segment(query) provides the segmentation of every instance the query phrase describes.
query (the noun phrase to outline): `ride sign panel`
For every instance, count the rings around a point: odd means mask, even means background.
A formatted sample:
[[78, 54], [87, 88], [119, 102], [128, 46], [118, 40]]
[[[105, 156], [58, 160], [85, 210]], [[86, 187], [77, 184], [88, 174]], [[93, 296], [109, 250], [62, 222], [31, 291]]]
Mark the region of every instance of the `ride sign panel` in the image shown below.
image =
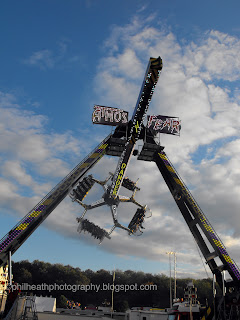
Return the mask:
[[158, 115], [152, 115], [154, 116], [149, 116], [147, 117], [148, 121], [147, 124], [147, 128], [154, 130], [152, 131], [163, 133], [176, 135], [180, 135], [181, 126], [181, 122], [178, 117], [173, 117]]
[[127, 125], [128, 121], [128, 112], [125, 111], [121, 109], [108, 107], [104, 106], [96, 105], [95, 104], [94, 109], [92, 116], [92, 122], [95, 124], [99, 124], [115, 126], [120, 125]]

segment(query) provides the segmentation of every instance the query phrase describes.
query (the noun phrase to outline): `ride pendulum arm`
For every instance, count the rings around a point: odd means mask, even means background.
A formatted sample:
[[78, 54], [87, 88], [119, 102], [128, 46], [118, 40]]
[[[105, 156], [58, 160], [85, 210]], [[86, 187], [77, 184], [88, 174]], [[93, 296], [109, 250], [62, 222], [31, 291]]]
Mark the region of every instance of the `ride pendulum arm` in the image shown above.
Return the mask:
[[[239, 288], [240, 282], [240, 271], [236, 264], [230, 257], [225, 247], [202, 211], [186, 186], [176, 171], [165, 153], [161, 149], [155, 153], [154, 160], [166, 183], [177, 205], [180, 210], [200, 249], [204, 257], [212, 272], [216, 276], [216, 280], [221, 289], [226, 285], [229, 287], [234, 287]], [[223, 284], [222, 270], [227, 270], [233, 281]], [[217, 265], [215, 258], [219, 258], [221, 261], [221, 265]]]
[[[147, 207], [139, 204], [133, 197], [138, 189], [132, 181], [125, 177], [126, 170], [135, 146], [140, 134], [142, 128], [142, 124], [150, 102], [155, 87], [157, 83], [162, 66], [162, 61], [160, 57], [156, 58], [150, 58], [143, 82], [132, 118], [128, 123], [127, 138], [125, 137], [126, 131], [121, 125], [117, 127], [110, 141], [109, 148], [107, 148], [107, 154], [120, 156], [117, 168], [114, 174], [104, 181], [99, 181], [89, 176], [89, 178], [93, 183], [97, 182], [98, 184], [102, 185], [105, 190], [103, 197], [99, 200], [89, 205], [82, 203], [82, 196], [78, 196], [78, 188], [82, 189], [82, 181], [70, 196], [72, 200], [78, 202], [85, 209], [81, 217], [76, 220], [79, 222], [78, 232], [87, 231], [94, 237], [100, 239], [100, 244], [106, 235], [106, 233], [108, 238], [115, 228], [118, 227], [123, 229], [129, 232], [129, 234], [135, 233], [142, 225]], [[87, 211], [104, 205], [109, 205], [112, 215], [114, 225], [108, 234], [104, 229], [94, 225], [87, 220], [83, 219]], [[127, 228], [118, 222], [117, 215], [117, 208], [120, 202], [131, 202], [140, 207]], [[130, 190], [133, 191], [133, 195], [129, 198], [118, 195], [121, 185]], [[112, 181], [111, 185], [107, 185], [107, 181], [112, 177]], [[92, 119], [96, 119], [94, 115]]]
[[160, 73], [162, 69], [162, 61], [161, 56], [157, 58], [150, 58], [149, 62], [142, 85], [136, 105], [131, 120], [128, 124], [128, 133], [127, 140], [122, 153], [119, 160], [117, 167], [112, 180], [112, 183], [108, 191], [107, 197], [108, 199], [108, 203], [111, 207], [112, 216], [114, 224], [109, 234], [111, 234], [116, 227], [119, 227], [127, 230], [133, 233], [135, 230], [130, 222], [128, 229], [119, 224], [117, 218], [117, 206], [116, 202], [120, 188], [124, 180], [125, 174], [136, 143], [139, 138], [141, 132], [144, 119], [156, 85], [159, 78]]
[[13, 254], [40, 225], [48, 216], [60, 203], [70, 192], [72, 189], [87, 172], [104, 156], [109, 145], [111, 135], [109, 135], [82, 161], [54, 188], [13, 228], [0, 240], [0, 266], [4, 265], [8, 261], [9, 253]]
[[127, 167], [134, 149], [136, 143], [139, 138], [140, 133], [142, 128], [143, 121], [146, 113], [148, 109], [149, 104], [160, 74], [162, 67], [162, 60], [159, 56], [158, 58], [150, 58], [150, 59], [143, 82], [139, 95], [135, 109], [131, 120], [128, 127], [129, 132], [127, 140], [123, 151], [120, 157], [117, 168], [115, 172], [109, 194], [109, 198], [116, 199], [117, 197], [126, 172]]

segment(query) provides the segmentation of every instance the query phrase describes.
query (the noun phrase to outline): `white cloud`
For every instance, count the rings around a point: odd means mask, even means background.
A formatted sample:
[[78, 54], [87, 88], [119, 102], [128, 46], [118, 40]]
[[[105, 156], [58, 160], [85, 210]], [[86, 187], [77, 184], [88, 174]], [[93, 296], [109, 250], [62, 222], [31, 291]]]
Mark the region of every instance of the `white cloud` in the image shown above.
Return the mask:
[[121, 74], [126, 77], [126, 76], [131, 79], [138, 79], [142, 72], [142, 65], [138, 58], [137, 59], [136, 53], [132, 50], [128, 48], [122, 54], [116, 57], [110, 57], [106, 60], [104, 65], [100, 65], [102, 70], [106, 69], [108, 70], [110, 69], [112, 73], [116, 72], [117, 74]]
[[29, 186], [32, 184], [33, 180], [31, 176], [32, 175], [27, 174], [26, 171], [21, 165], [19, 161], [7, 161], [3, 164], [2, 168], [2, 172], [4, 176], [13, 178], [18, 182], [23, 185]]
[[[165, 147], [166, 152], [184, 180], [191, 188], [195, 197], [222, 238], [227, 239], [226, 244], [231, 251], [234, 246], [235, 260], [240, 261], [240, 256], [236, 248], [240, 247], [237, 243], [240, 227], [238, 208], [240, 203], [239, 171], [238, 167], [239, 153], [240, 113], [239, 94], [234, 80], [239, 80], [240, 63], [239, 54], [240, 39], [214, 30], [205, 33], [202, 37], [191, 43], [179, 42], [171, 31], [154, 28], [149, 22], [145, 25], [136, 16], [129, 25], [114, 28], [111, 35], [106, 43], [108, 54], [100, 63], [99, 73], [96, 77], [96, 85], [104, 98], [106, 105], [118, 104], [122, 107], [133, 105], [129, 111], [134, 107], [148, 60], [150, 56], [161, 56], [163, 60], [163, 68], [148, 114], [159, 114], [175, 116], [179, 116], [182, 121], [182, 129], [180, 138], [167, 135], [161, 135], [161, 142]], [[114, 240], [106, 245], [107, 250], [154, 259], [161, 259], [153, 248], [166, 247], [170, 250], [180, 251], [179, 242], [187, 251], [181, 259], [192, 265], [191, 256], [196, 255], [196, 248], [188, 230], [182, 218], [154, 164], [135, 162], [134, 166], [128, 168], [128, 176], [135, 178], [140, 177], [140, 183], [143, 187], [140, 193], [141, 201], [148, 203], [153, 211], [153, 218], [145, 222], [148, 227], [143, 236], [136, 241], [121, 239], [121, 249], [117, 244], [121, 231], [117, 232], [114, 236]], [[131, 68], [131, 62], [137, 62], [137, 69]], [[136, 72], [136, 77], [131, 73]]]
[[220, 79], [230, 81], [236, 81], [239, 77], [240, 60], [237, 53], [240, 47], [240, 40], [237, 38], [220, 32], [215, 30], [210, 31], [205, 33], [202, 39], [199, 40], [199, 43], [192, 43], [185, 48], [185, 55], [183, 56], [185, 67], [186, 72], [192, 75], [200, 75], [203, 79], [207, 80]]
[[55, 61], [52, 53], [50, 50], [44, 49], [46, 50], [42, 50], [34, 52], [29, 58], [24, 60], [24, 63], [29, 65], [36, 66], [37, 66], [44, 69], [49, 68], [53, 68], [55, 64]]
[[32, 53], [29, 57], [24, 59], [22, 62], [26, 65], [30, 66], [37, 67], [43, 70], [52, 69], [61, 64], [61, 68], [64, 65], [80, 64], [84, 58], [80, 55], [69, 55], [68, 52], [68, 48], [70, 42], [72, 42], [68, 39], [65, 38], [58, 42], [56, 47], [52, 50], [48, 49], [41, 49]]
[[16, 97], [12, 94], [8, 93], [0, 92], [0, 107], [16, 107], [18, 106], [16, 102]]
[[47, 120], [44, 116], [31, 112], [27, 111], [17, 103], [17, 99], [14, 95], [0, 92], [0, 194], [0, 206], [11, 211], [16, 215], [24, 215], [49, 192], [56, 183], [55, 178], [59, 180], [68, 174], [76, 163], [72, 162], [78, 157], [86, 153], [90, 146], [81, 143], [81, 139], [73, 137], [69, 131], [62, 134], [54, 133], [47, 133]]
[[14, 184], [5, 179], [1, 178], [0, 179], [0, 192], [1, 198], [5, 201], [6, 198], [11, 197], [13, 198], [16, 193], [17, 188], [16, 187]]
[[46, 161], [44, 166], [41, 166], [40, 171], [40, 173], [46, 176], [59, 177], [59, 176], [63, 177], [67, 175], [70, 171], [66, 165], [66, 163], [60, 159], [55, 158], [51, 158]]

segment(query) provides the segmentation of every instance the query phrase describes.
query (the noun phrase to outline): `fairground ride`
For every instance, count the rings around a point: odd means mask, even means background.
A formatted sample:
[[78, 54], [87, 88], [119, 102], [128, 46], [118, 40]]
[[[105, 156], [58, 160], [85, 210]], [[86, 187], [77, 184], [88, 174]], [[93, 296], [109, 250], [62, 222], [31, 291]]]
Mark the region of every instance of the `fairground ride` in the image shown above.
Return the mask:
[[[163, 116], [150, 116], [146, 127], [143, 122], [162, 68], [162, 58], [150, 58], [138, 99], [131, 120], [127, 120], [127, 113], [119, 109], [100, 106], [94, 106], [93, 122], [112, 125], [116, 126], [114, 132], [110, 134], [58, 184], [14, 227], [0, 240], [0, 266], [11, 263], [11, 257], [18, 249], [60, 203], [68, 195], [85, 209], [81, 217], [77, 218], [79, 232], [84, 231], [89, 232], [101, 242], [105, 238], [109, 238], [113, 230], [117, 227], [124, 229], [130, 235], [142, 232], [144, 219], [149, 213], [146, 205], [142, 205], [135, 200], [135, 193], [139, 190], [136, 183], [125, 177], [128, 165], [132, 155], [136, 155], [138, 160], [155, 162], [167, 185], [180, 211], [195, 239], [212, 273], [222, 292], [222, 297], [212, 306], [208, 309], [204, 319], [213, 319], [215, 313], [215, 319], [228, 319], [231, 313], [238, 314], [234, 319], [239, 319], [240, 309], [239, 305], [240, 283], [240, 272], [238, 267], [229, 255], [224, 245], [186, 186], [166, 155], [164, 148], [155, 141], [157, 129], [165, 133], [178, 134], [180, 129], [180, 122], [174, 118]], [[114, 173], [109, 175], [104, 181], [100, 181], [87, 174], [101, 158], [106, 155], [119, 157], [118, 165]], [[112, 214], [113, 226], [111, 230], [107, 231], [95, 225], [90, 221], [84, 218], [87, 211], [104, 205], [109, 206]], [[122, 202], [131, 202], [139, 207], [127, 227], [118, 222], [117, 207]], [[99, 184], [105, 189], [101, 199], [89, 205], [82, 201], [95, 183]], [[118, 194], [122, 186], [132, 192], [131, 197], [125, 197]], [[140, 153], [135, 148], [138, 139], [144, 141]], [[230, 279], [226, 281], [226, 273]]]

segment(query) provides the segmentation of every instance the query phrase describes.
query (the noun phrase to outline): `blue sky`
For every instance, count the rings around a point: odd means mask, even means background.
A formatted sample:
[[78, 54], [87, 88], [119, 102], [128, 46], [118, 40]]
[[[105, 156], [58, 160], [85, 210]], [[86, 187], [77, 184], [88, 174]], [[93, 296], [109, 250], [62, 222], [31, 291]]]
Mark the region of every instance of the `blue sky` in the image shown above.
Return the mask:
[[[119, 107], [130, 112], [134, 109], [149, 57], [161, 55], [163, 62], [163, 69], [148, 114], [160, 114], [178, 116], [182, 119], [181, 137], [161, 136], [161, 141], [169, 157], [219, 234], [236, 262], [240, 262], [239, 246], [240, 224], [238, 213], [240, 199], [238, 159], [240, 154], [239, 119], [240, 24], [238, 15], [240, 7], [239, 1], [200, 1], [125, 1], [89, 0], [69, 1], [55, 0], [27, 1], [2, 1], [0, 13], [0, 110], [0, 232], [3, 236], [110, 132], [111, 128], [92, 125], [91, 116], [94, 104]], [[15, 261], [26, 259], [31, 261], [35, 259], [78, 266], [82, 269], [130, 269], [156, 273], [168, 273], [168, 258], [165, 252], [172, 250], [177, 252], [179, 276], [206, 276], [191, 235], [187, 228], [154, 164], [137, 162], [134, 158], [127, 174], [134, 179], [139, 178], [139, 199], [150, 206], [154, 216], [146, 222], [146, 230], [142, 237], [129, 238], [123, 230], [116, 230], [111, 241], [105, 240], [100, 246], [90, 237], [77, 234], [76, 218], [83, 210], [67, 198], [13, 256]], [[94, 167], [93, 174], [103, 180], [110, 170], [115, 171], [116, 159], [108, 158]], [[101, 226], [111, 222], [109, 208], [88, 214]], [[129, 221], [129, 213], [136, 209], [131, 207], [119, 209], [119, 218], [126, 225]], [[96, 200], [102, 192], [94, 189], [88, 201]]]

